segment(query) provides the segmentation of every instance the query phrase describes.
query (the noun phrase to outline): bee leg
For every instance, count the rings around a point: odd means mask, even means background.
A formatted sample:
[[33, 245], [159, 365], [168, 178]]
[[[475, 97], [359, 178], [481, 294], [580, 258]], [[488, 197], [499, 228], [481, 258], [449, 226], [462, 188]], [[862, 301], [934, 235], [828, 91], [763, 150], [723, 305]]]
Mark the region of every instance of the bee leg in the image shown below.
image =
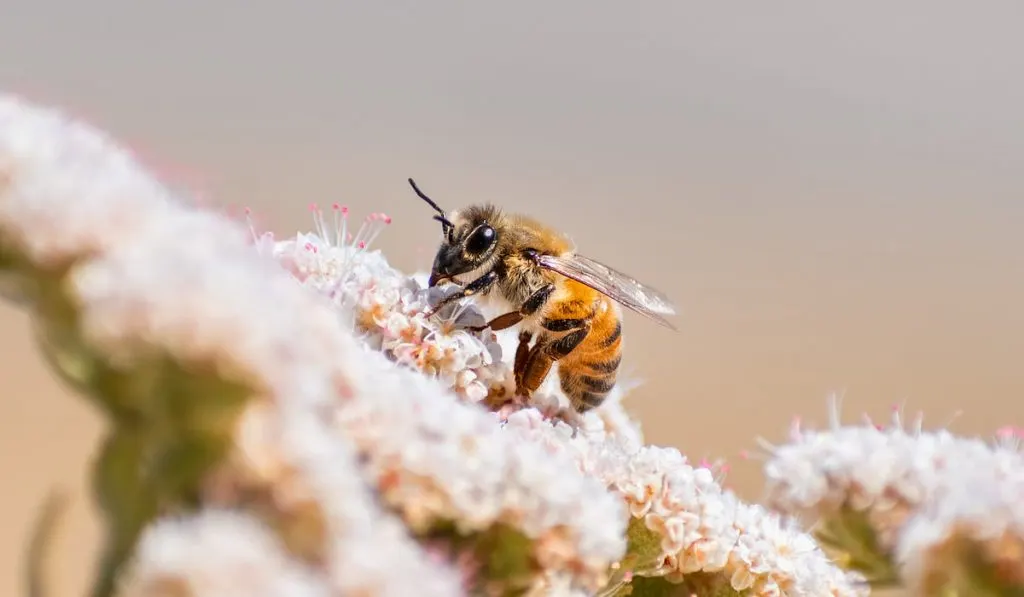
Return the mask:
[[547, 284], [536, 291], [521, 305], [519, 312], [524, 316], [529, 316], [534, 314], [544, 305], [554, 292], [556, 288], [554, 284]]
[[513, 373], [515, 387], [515, 391], [512, 396], [506, 399], [502, 408], [504, 412], [511, 412], [528, 406], [529, 399], [520, 392], [525, 365], [530, 352], [530, 342], [532, 339], [532, 333], [525, 331], [519, 333], [519, 341], [516, 352]]
[[442, 308], [451, 303], [473, 295], [487, 292], [498, 280], [498, 274], [492, 270], [466, 285], [462, 290], [446, 297], [436, 303], [426, 314], [428, 318], [439, 312]]
[[553, 416], [551, 421], [552, 425], [557, 425], [558, 422], [562, 422], [568, 425], [572, 430], [571, 438], [575, 439], [578, 434], [579, 428], [583, 425], [584, 421], [581, 413], [570, 407], [563, 408]]
[[525, 391], [524, 396], [530, 396], [544, 380], [554, 363], [569, 354], [580, 344], [590, 331], [588, 323], [576, 324], [580, 326], [554, 341], [546, 342], [537, 341], [527, 357], [522, 377], [521, 389]]
[[500, 331], [515, 325], [519, 323], [523, 318], [522, 314], [518, 312], [509, 312], [494, 318], [482, 326], [475, 326], [467, 327], [466, 329], [473, 332], [481, 332], [488, 329], [495, 331]]
[[499, 331], [518, 324], [523, 318], [532, 315], [542, 307], [554, 292], [555, 288], [555, 284], [547, 284], [536, 291], [523, 303], [518, 312], [510, 312], [496, 317], [483, 326], [477, 326], [469, 328], [470, 331], [479, 332], [489, 328], [494, 331]]
[[521, 386], [522, 380], [530, 350], [529, 344], [532, 339], [532, 333], [524, 331], [519, 334], [519, 341], [515, 357], [513, 372], [515, 381], [517, 388]]
[[547, 354], [546, 345], [539, 342], [530, 349], [525, 361], [520, 378], [517, 382], [516, 394], [527, 398], [531, 397], [533, 392], [539, 387], [549, 372], [555, 360]]

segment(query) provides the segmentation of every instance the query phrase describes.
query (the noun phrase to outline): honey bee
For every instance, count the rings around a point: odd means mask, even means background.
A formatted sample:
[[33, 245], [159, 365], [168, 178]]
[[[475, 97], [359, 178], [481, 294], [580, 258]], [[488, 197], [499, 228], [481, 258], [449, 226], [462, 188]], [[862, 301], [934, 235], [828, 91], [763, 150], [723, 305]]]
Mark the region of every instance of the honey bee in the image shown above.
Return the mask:
[[664, 294], [621, 272], [576, 252], [567, 236], [526, 215], [507, 214], [491, 204], [478, 204], [447, 213], [408, 179], [415, 193], [438, 213], [432, 217], [442, 225], [443, 239], [434, 259], [428, 283], [431, 288], [443, 282], [455, 282], [461, 289], [435, 305], [430, 313], [437, 313], [445, 304], [475, 295], [502, 299], [509, 311], [472, 330], [500, 330], [520, 325], [514, 370], [517, 395], [529, 399], [557, 361], [560, 386], [576, 412], [581, 414], [601, 405], [616, 383], [622, 350], [622, 305], [670, 329], [677, 329], [663, 316], [675, 314], [675, 308]]

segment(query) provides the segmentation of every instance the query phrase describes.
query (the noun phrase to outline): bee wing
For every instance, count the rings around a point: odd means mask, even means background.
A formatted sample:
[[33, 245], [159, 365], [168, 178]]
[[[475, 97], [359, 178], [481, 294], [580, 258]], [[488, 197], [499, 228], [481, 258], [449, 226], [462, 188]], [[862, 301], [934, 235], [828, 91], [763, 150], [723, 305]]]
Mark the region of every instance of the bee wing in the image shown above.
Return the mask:
[[595, 260], [578, 254], [567, 254], [562, 256], [550, 255], [539, 255], [537, 259], [538, 265], [588, 286], [604, 294], [630, 309], [668, 328], [676, 330], [675, 326], [661, 315], [675, 315], [675, 309], [670, 300], [661, 292], [636, 280], [632, 277]]

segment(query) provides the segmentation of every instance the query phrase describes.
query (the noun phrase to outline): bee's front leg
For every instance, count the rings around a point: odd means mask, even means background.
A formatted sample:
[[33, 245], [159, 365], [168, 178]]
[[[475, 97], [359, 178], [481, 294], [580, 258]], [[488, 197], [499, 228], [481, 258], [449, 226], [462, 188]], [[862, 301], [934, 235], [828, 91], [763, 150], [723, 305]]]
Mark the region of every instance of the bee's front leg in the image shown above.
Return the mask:
[[547, 301], [553, 293], [555, 289], [554, 284], [547, 284], [536, 291], [526, 300], [517, 312], [510, 312], [496, 317], [483, 326], [476, 326], [469, 328], [471, 331], [478, 332], [488, 329], [495, 331], [499, 331], [518, 324], [524, 318], [532, 315], [538, 311]]
[[470, 296], [488, 291], [498, 281], [498, 274], [493, 270], [468, 284], [459, 291], [442, 299], [429, 310], [426, 315], [429, 319], [443, 308], [449, 304]]

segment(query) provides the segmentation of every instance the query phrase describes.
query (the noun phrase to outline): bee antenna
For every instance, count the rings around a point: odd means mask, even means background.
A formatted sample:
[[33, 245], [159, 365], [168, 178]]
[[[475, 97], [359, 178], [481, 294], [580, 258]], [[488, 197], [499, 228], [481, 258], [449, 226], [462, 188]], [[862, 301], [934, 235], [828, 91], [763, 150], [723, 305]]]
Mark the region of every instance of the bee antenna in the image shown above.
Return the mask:
[[409, 178], [408, 181], [411, 186], [417, 195], [426, 202], [436, 211], [443, 217], [445, 214], [444, 210], [440, 208], [437, 204], [424, 193], [420, 190], [412, 178]]
[[411, 186], [418, 196], [430, 205], [433, 209], [437, 211], [439, 215], [433, 216], [433, 219], [440, 222], [444, 230], [447, 232], [455, 228], [451, 221], [446, 218], [445, 213], [436, 203], [420, 190], [412, 178], [409, 178], [408, 181]]

